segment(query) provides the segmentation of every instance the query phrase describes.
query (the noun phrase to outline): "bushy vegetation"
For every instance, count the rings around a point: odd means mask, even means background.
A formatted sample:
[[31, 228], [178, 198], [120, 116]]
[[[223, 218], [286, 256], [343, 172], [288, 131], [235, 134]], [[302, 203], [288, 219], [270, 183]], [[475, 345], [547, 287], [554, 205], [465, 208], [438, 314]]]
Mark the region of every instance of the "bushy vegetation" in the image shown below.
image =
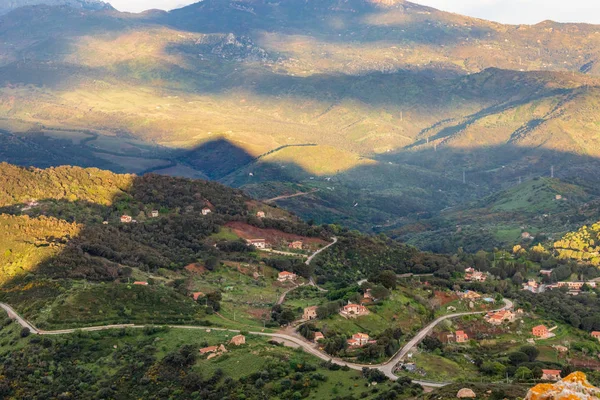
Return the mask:
[[600, 266], [600, 223], [596, 223], [590, 226], [583, 226], [576, 232], [567, 233], [562, 239], [554, 243], [554, 247], [558, 253], [559, 257], [564, 259], [588, 262], [595, 266]]

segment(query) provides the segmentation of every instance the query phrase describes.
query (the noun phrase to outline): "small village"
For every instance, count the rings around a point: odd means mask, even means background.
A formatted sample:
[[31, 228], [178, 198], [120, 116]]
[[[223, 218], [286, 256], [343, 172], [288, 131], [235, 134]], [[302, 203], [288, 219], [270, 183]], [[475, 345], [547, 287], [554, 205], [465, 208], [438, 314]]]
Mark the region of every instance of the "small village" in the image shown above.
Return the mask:
[[[593, 331], [583, 338], [582, 333], [554, 321], [541, 318], [525, 302], [504, 304], [505, 299], [486, 288], [498, 281], [498, 277], [474, 267], [466, 267], [453, 276], [451, 287], [440, 287], [434, 274], [396, 274], [394, 286], [383, 286], [379, 280], [360, 279], [347, 293], [333, 301], [327, 295], [328, 291], [312, 279], [306, 263], [318, 252], [336, 242], [287, 233], [261, 225], [273, 217], [272, 210], [251, 210], [249, 217], [258, 221], [254, 225], [243, 221], [228, 221], [219, 232], [207, 238], [206, 243], [217, 250], [234, 244], [251, 256], [243, 261], [221, 260], [194, 263], [185, 267], [184, 277], [163, 270], [153, 274], [137, 272], [123, 284], [145, 291], [178, 279], [185, 282], [177, 289], [206, 312], [206, 321], [217, 326], [231, 326], [243, 331], [277, 332], [297, 338], [324, 356], [362, 365], [379, 365], [398, 352], [434, 318], [451, 317], [434, 326], [414, 347], [410, 348], [394, 368], [396, 374], [410, 378], [443, 382], [475, 376], [483, 380], [488, 379], [486, 365], [479, 365], [478, 357], [481, 353], [503, 360], [503, 368], [511, 368], [512, 356], [532, 347], [540, 354], [536, 362], [543, 367], [537, 380], [556, 381], [565, 376], [559, 366], [564, 360], [600, 369], [593, 352], [581, 354], [580, 343], [600, 344], [600, 331]], [[574, 296], [597, 288], [597, 280], [570, 280], [552, 281], [554, 270], [541, 269], [535, 274], [529, 273], [519, 288], [536, 296], [556, 289]], [[214, 363], [227, 358], [231, 351], [246, 344], [247, 334], [243, 333], [198, 349], [203, 361]], [[118, 220], [121, 225], [151, 223], [169, 214], [163, 209], [150, 209], [135, 216], [124, 213]], [[208, 220], [219, 216], [213, 204], [203, 204], [199, 207], [188, 206], [176, 211]], [[523, 369], [523, 378], [533, 374], [532, 369]], [[31, 210], [44, 205], [31, 201]], [[115, 224], [114, 219], [107, 219], [103, 224]]]

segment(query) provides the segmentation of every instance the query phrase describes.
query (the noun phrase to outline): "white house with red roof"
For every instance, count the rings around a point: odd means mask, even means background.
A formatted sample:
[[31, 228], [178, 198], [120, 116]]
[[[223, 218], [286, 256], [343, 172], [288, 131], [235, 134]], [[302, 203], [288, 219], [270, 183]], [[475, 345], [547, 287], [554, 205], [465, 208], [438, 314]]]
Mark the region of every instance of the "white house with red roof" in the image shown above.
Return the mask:
[[247, 245], [252, 246], [258, 249], [266, 249], [267, 245], [266, 240], [264, 239], [249, 239], [247, 240], [246, 241]]
[[285, 271], [283, 271], [278, 274], [278, 280], [279, 282], [294, 281], [297, 279], [297, 275], [291, 272]]
[[369, 310], [364, 306], [359, 304], [349, 303], [349, 304], [343, 307], [340, 311], [340, 315], [341, 315], [346, 318], [355, 318], [369, 314]]
[[559, 381], [561, 378], [561, 370], [557, 370], [543, 369], [542, 372], [543, 374], [541, 379], [543, 380], [550, 381]]
[[361, 347], [369, 343], [370, 342], [370, 338], [368, 334], [361, 333], [357, 333], [352, 336], [352, 338], [347, 340], [349, 346], [354, 347]]
[[516, 315], [509, 310], [502, 310], [486, 313], [485, 320], [489, 323], [493, 325], [501, 325], [505, 323], [510, 323], [515, 321]]

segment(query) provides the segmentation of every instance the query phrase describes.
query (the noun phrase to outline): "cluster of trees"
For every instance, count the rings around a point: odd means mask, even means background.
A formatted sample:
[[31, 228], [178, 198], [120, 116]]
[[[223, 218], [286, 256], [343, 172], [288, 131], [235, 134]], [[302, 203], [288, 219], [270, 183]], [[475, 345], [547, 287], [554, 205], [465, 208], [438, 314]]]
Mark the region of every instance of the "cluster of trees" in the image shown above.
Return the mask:
[[399, 328], [389, 328], [375, 337], [375, 343], [371, 343], [364, 346], [357, 351], [359, 361], [367, 362], [375, 360], [379, 360], [393, 356], [400, 348], [400, 340], [403, 336], [403, 331]]
[[94, 168], [86, 169], [75, 167], [66, 166], [44, 169], [18, 167], [5, 163], [0, 163], [0, 173], [3, 183], [0, 187], [0, 207], [5, 207], [17, 204], [22, 204], [34, 199], [40, 200], [45, 199], [50, 199], [70, 201], [82, 201], [109, 206], [117, 196], [126, 192], [132, 185], [135, 178], [133, 175], [120, 175]]
[[[324, 351], [333, 356], [342, 356], [349, 355], [356, 356], [360, 362], [371, 362], [381, 360], [392, 356], [400, 349], [400, 340], [403, 336], [403, 331], [399, 328], [388, 328], [380, 334], [374, 337], [374, 343], [370, 343], [358, 349], [349, 349], [347, 341], [349, 339], [346, 335], [335, 332], [326, 332], [325, 339], [321, 341]], [[310, 323], [302, 324], [297, 331], [303, 336], [309, 340], [313, 340], [315, 334], [318, 330], [314, 324]]]
[[508, 353], [506, 357], [490, 359], [485, 360], [482, 356], [475, 357], [474, 361], [480, 372], [487, 376], [495, 377], [499, 378], [508, 376], [520, 381], [528, 381], [541, 379], [543, 374], [542, 369], [559, 369], [563, 368], [558, 364], [540, 362], [536, 361], [540, 351], [534, 346], [527, 345], [520, 348], [516, 351]]
[[319, 283], [335, 283], [336, 287], [341, 288], [352, 284], [366, 277], [376, 277], [383, 271], [387, 270], [397, 274], [412, 273], [418, 274], [429, 273], [445, 269], [455, 269], [464, 271], [465, 266], [459, 258], [425, 253], [421, 252], [410, 246], [404, 245], [383, 235], [369, 236], [352, 231], [341, 233], [339, 243], [322, 254], [316, 261], [316, 272]]
[[595, 266], [600, 266], [600, 223], [596, 223], [589, 227], [585, 225], [576, 232], [571, 232], [567, 234], [560, 240], [554, 243], [554, 247], [558, 253], [560, 258], [588, 262]]
[[264, 258], [262, 261], [267, 265], [279, 271], [286, 271], [293, 272], [298, 275], [306, 278], [310, 278], [314, 272], [314, 265], [308, 265], [301, 259], [289, 257], [273, 257], [271, 258]]

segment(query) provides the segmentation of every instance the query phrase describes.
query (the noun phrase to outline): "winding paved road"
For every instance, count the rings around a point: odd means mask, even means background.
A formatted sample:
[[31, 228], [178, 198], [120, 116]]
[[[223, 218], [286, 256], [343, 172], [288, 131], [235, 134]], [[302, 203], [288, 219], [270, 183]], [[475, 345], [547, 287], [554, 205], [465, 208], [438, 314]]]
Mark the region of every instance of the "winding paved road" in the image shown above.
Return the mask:
[[321, 253], [337, 243], [338, 242], [338, 238], [333, 236], [332, 241], [333, 242], [324, 247], [320, 249], [315, 252], [306, 260], [305, 264], [308, 265], [313, 261], [313, 259]]
[[[387, 363], [376, 365], [365, 365], [347, 362], [338, 358], [333, 358], [314, 347], [312, 343], [294, 336], [279, 333], [249, 332], [249, 334], [274, 338], [293, 343], [301, 348], [308, 353], [313, 355], [325, 361], [330, 361], [341, 366], [345, 365], [352, 369], [360, 371], [364, 367], [375, 368], [383, 372], [391, 381], [399, 378], [393, 373], [398, 363], [402, 361], [409, 351], [419, 344], [440, 322], [449, 319], [467, 315], [474, 315], [484, 313], [482, 312], [472, 312], [470, 313], [460, 313], [443, 316], [438, 318], [425, 327], [394, 356]], [[0, 307], [8, 313], [9, 317], [17, 321], [22, 327], [30, 329], [31, 333], [39, 335], [55, 335], [75, 333], [77, 331], [96, 331], [125, 328], [134, 328], [138, 329], [146, 327], [143, 325], [126, 324], [118, 325], [110, 325], [72, 329], [49, 331], [39, 329], [19, 315], [12, 307], [4, 303], [0, 303]], [[209, 327], [193, 326], [169, 325], [169, 327], [176, 329], [188, 329], [225, 331], [234, 333], [238, 333], [241, 331], [230, 329]], [[434, 388], [438, 388], [447, 385], [447, 383], [420, 381], [413, 381], [425, 387]], [[513, 307], [513, 302], [507, 299], [504, 299], [505, 306], [498, 310], [508, 309]]]

